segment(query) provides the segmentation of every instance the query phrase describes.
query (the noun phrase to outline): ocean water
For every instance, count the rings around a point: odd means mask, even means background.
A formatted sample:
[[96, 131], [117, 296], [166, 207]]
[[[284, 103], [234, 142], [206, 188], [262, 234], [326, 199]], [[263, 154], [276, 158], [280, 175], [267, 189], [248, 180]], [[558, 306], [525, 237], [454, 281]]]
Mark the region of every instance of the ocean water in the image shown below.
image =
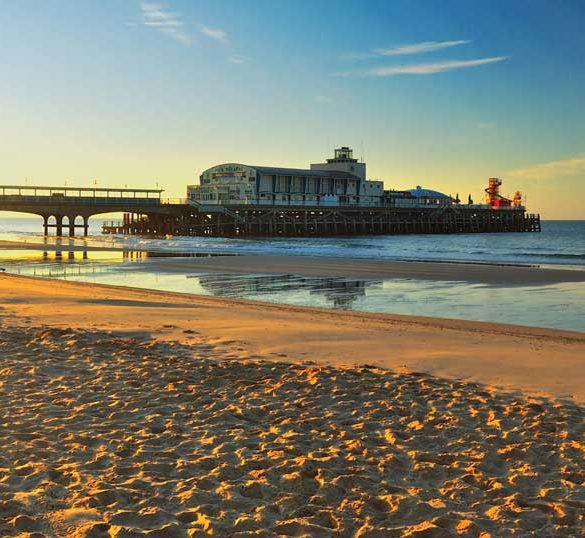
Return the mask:
[[[90, 237], [85, 241], [77, 239], [77, 243], [106, 246], [123, 246], [128, 248], [180, 252], [196, 251], [240, 254], [251, 253], [392, 259], [397, 260], [427, 260], [572, 266], [585, 269], [585, 221], [543, 221], [541, 233], [465, 234], [443, 235], [402, 235], [302, 238], [256, 238], [244, 239], [232, 238], [176, 237], [161, 239], [138, 237], [104, 236], [100, 234], [102, 219], [94, 218], [90, 220]], [[0, 239], [24, 240], [34, 242], [42, 242], [40, 219], [0, 219]]]
[[[101, 221], [95, 220], [88, 240], [65, 238], [58, 240], [63, 248], [58, 252], [35, 250], [0, 250], [0, 265], [9, 272], [51, 278], [265, 301], [286, 304], [374, 312], [420, 315], [566, 329], [585, 332], [585, 283], [565, 283], [536, 286], [498, 286], [463, 282], [425, 281], [410, 279], [309, 278], [296, 275], [180, 273], [170, 273], [152, 268], [147, 258], [131, 250], [137, 247], [160, 253], [163, 257], [184, 253], [215, 254], [293, 254], [297, 255], [476, 262], [495, 264], [528, 264], [585, 270], [585, 222], [543, 222], [543, 233], [509, 234], [370, 236], [326, 238], [272, 239], [173, 238], [165, 239], [100, 236]], [[15, 221], [3, 219], [0, 223], [0, 238], [39, 243], [45, 241], [39, 233], [39, 222], [35, 219]], [[83, 252], [68, 250], [70, 244], [126, 247], [129, 252], [87, 251]], [[48, 243], [58, 241], [49, 237]]]

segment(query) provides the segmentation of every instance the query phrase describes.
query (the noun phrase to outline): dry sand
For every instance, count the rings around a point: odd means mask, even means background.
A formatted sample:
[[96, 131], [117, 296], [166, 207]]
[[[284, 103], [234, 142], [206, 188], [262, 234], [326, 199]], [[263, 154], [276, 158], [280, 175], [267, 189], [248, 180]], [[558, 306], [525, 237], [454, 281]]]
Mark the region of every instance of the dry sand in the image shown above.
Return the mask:
[[2, 358], [0, 489], [0, 531], [3, 536], [153, 536], [357, 536], [578, 536], [585, 524], [584, 413], [578, 406], [501, 395], [480, 385], [450, 381], [423, 374], [401, 374], [368, 366], [344, 368], [254, 360], [222, 360], [216, 349], [199, 339], [190, 346], [117, 336], [111, 333], [31, 328], [26, 331], [2, 328], [0, 350]]
[[585, 334], [469, 322], [334, 312], [0, 275], [0, 536], [180, 537], [184, 536], [433, 537], [582, 536], [585, 525], [585, 411], [575, 403], [585, 401]]

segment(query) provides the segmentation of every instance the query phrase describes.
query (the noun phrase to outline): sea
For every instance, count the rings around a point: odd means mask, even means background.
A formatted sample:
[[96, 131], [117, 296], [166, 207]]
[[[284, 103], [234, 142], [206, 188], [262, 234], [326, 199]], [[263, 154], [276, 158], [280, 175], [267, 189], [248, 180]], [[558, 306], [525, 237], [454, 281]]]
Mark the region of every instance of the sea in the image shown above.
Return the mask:
[[[445, 235], [397, 235], [305, 238], [228, 238], [182, 237], [153, 238], [101, 235], [102, 219], [90, 219], [90, 236], [86, 239], [43, 239], [41, 232], [41, 220], [37, 218], [1, 218], [0, 223], [0, 240], [36, 243], [60, 243], [62, 252], [54, 253], [35, 250], [0, 250], [0, 266], [9, 272], [56, 278], [257, 300], [288, 304], [362, 311], [434, 316], [566, 329], [585, 332], [585, 283], [565, 283], [535, 286], [501, 286], [463, 282], [398, 279], [310, 278], [292, 274], [274, 275], [265, 274], [243, 275], [202, 273], [170, 274], [150, 269], [147, 260], [131, 253], [145, 249], [160, 256], [199, 255], [273, 254], [323, 257], [476, 263], [489, 264], [496, 272], [501, 265], [516, 265], [550, 267], [585, 271], [585, 221], [542, 221], [542, 233], [465, 234]], [[84, 253], [67, 251], [71, 244], [98, 247], [122, 247], [129, 253], [88, 251]]]

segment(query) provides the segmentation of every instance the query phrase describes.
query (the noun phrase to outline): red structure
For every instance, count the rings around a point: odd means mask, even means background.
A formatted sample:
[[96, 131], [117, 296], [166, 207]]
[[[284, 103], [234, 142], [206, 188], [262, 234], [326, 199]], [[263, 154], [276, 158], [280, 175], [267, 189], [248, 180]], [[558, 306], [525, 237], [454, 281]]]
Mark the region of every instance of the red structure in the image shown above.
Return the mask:
[[506, 198], [500, 194], [500, 187], [502, 184], [502, 180], [498, 178], [489, 178], [489, 184], [485, 191], [487, 195], [487, 201], [491, 208], [495, 209], [513, 207], [520, 207], [522, 199], [520, 191], [516, 192], [513, 200]]

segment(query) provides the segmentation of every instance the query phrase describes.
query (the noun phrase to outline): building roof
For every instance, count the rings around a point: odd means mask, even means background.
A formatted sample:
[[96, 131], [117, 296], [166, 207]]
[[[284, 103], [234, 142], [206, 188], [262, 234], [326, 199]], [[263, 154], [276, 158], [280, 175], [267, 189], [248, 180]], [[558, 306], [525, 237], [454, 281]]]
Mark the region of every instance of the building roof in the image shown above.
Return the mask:
[[358, 179], [360, 178], [347, 172], [331, 170], [316, 170], [306, 169], [284, 168], [249, 165], [250, 167], [255, 169], [264, 174], [301, 176], [324, 177], [354, 179]]
[[418, 185], [415, 189], [409, 189], [408, 192], [412, 195], [417, 198], [428, 198], [443, 199], [450, 198], [449, 196], [437, 191], [432, 190], [424, 188]]

